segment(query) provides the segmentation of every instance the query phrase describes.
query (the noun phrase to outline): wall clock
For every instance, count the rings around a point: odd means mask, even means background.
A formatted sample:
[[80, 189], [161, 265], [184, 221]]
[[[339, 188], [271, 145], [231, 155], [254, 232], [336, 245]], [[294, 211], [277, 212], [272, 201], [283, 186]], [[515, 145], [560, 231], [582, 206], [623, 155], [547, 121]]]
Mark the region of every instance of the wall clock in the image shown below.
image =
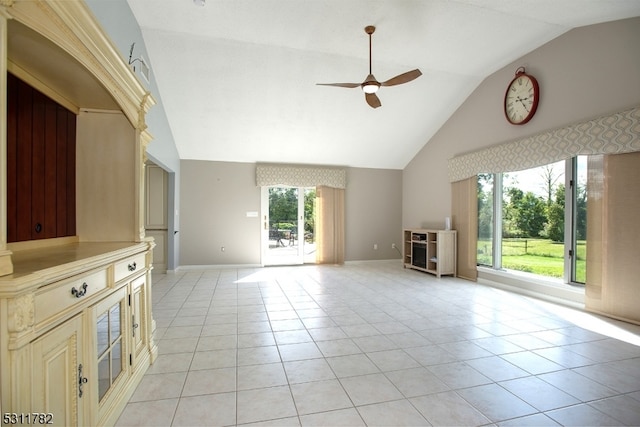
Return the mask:
[[520, 67], [516, 71], [514, 79], [509, 84], [506, 91], [504, 99], [504, 110], [506, 118], [511, 124], [517, 125], [521, 125], [529, 122], [536, 112], [539, 101], [539, 86], [537, 80], [532, 76], [526, 73], [524, 67]]

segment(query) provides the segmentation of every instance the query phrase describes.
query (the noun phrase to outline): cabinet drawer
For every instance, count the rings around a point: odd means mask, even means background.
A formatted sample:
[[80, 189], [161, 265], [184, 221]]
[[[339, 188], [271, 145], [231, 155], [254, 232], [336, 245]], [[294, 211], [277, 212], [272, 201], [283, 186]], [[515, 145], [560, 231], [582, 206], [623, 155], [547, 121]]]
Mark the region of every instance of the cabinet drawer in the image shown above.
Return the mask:
[[75, 304], [85, 300], [89, 297], [106, 288], [108, 283], [108, 275], [106, 269], [102, 269], [61, 283], [48, 286], [38, 291], [35, 297], [35, 320], [36, 324], [43, 322], [59, 313], [63, 312]]
[[115, 264], [115, 282], [119, 281], [130, 275], [143, 270], [146, 265], [146, 253], [142, 253], [128, 258]]

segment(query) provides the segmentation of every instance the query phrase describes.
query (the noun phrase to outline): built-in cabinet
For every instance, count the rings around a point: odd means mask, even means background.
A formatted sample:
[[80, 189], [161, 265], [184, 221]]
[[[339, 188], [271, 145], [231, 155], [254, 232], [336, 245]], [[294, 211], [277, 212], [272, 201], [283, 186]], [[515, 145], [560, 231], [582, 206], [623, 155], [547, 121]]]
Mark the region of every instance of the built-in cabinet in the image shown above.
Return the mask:
[[[6, 411], [22, 413], [51, 413], [53, 425], [106, 425], [115, 421], [157, 352], [153, 339], [153, 324], [150, 310], [151, 272], [149, 241], [133, 245], [125, 243], [73, 243], [61, 248], [60, 260], [70, 261], [65, 264], [49, 264], [23, 277], [15, 275], [0, 277], [3, 293], [1, 319], [7, 339], [2, 342], [5, 351], [2, 365], [3, 383], [3, 407]], [[50, 249], [26, 251], [18, 256], [16, 266], [27, 266], [48, 261]], [[10, 297], [7, 288], [14, 290]]]
[[145, 123], [145, 115], [154, 102], [102, 30], [84, 2], [34, 1], [0, 1], [0, 94], [10, 88], [9, 107], [0, 102], [0, 292], [0, 407], [2, 414], [15, 414], [17, 424], [88, 425], [113, 425], [158, 352], [153, 337], [155, 326], [151, 310], [153, 239], [145, 236], [144, 189], [146, 146], [152, 140]]
[[434, 274], [438, 277], [445, 275], [456, 275], [456, 246], [457, 232], [453, 230], [404, 229], [403, 232], [403, 260], [405, 268], [410, 268]]

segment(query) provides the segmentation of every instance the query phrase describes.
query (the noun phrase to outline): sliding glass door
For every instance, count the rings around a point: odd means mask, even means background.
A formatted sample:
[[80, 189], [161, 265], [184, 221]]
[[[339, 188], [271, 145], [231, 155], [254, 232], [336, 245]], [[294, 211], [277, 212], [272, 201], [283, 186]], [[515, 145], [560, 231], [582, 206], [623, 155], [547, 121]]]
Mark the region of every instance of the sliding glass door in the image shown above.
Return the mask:
[[262, 187], [262, 264], [267, 265], [291, 265], [315, 262], [315, 188], [293, 187]]

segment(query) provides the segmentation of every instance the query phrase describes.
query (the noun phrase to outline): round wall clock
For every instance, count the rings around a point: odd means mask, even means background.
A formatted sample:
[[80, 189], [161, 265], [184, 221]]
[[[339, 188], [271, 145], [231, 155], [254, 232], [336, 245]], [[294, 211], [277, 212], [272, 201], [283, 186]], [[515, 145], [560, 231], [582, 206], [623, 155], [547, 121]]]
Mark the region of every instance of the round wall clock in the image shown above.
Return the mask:
[[539, 100], [539, 86], [537, 80], [532, 76], [526, 73], [524, 67], [520, 67], [516, 71], [514, 79], [508, 85], [504, 99], [504, 110], [506, 118], [511, 124], [517, 125], [521, 125], [529, 122], [536, 112]]

